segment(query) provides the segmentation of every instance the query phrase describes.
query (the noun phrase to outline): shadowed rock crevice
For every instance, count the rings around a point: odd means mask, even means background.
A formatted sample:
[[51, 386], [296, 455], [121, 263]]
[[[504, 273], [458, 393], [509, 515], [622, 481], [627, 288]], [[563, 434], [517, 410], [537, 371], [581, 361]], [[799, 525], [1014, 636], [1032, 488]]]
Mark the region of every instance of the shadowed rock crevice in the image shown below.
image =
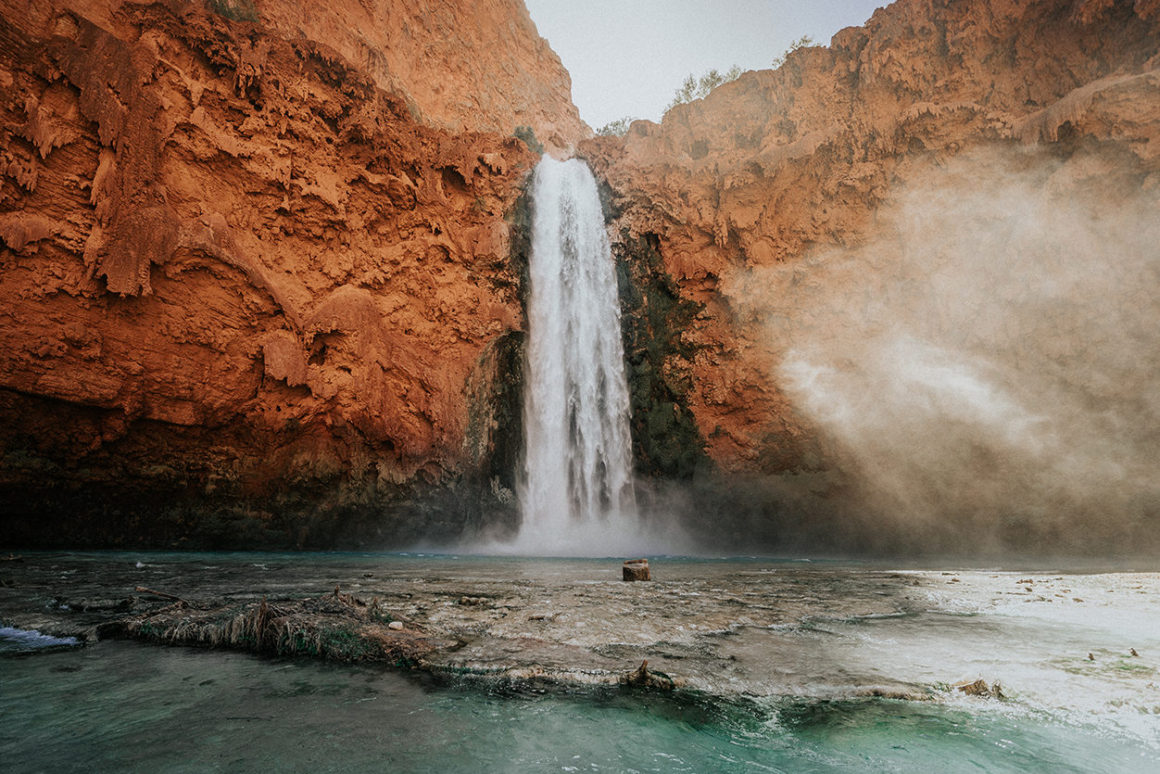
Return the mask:
[[710, 462], [705, 452], [705, 445], [688, 406], [692, 386], [691, 365], [696, 355], [696, 347], [687, 335], [695, 326], [702, 305], [681, 298], [676, 285], [666, 271], [660, 256], [658, 239], [654, 233], [634, 238], [626, 230], [612, 246], [617, 265], [622, 325], [631, 403], [633, 448], [637, 473], [647, 478], [687, 480], [699, 471], [708, 473]]

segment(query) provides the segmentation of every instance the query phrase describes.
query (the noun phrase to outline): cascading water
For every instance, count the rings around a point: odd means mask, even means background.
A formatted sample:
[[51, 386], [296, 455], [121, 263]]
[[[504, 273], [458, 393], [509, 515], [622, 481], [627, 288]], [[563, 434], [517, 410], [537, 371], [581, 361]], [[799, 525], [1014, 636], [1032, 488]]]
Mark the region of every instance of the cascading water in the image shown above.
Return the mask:
[[536, 168], [533, 191], [533, 232], [530, 270], [528, 368], [525, 383], [525, 463], [520, 495], [523, 522], [514, 547], [521, 552], [560, 555], [606, 554], [641, 546], [633, 490], [628, 388], [625, 373], [616, 275], [595, 180], [589, 168], [580, 160], [556, 161], [546, 155]]

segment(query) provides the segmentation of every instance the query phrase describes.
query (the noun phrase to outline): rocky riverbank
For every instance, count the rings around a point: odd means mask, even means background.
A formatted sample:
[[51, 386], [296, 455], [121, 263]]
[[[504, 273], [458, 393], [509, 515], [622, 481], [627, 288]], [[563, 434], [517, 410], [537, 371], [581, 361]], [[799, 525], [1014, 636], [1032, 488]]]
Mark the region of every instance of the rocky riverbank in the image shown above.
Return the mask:
[[[907, 570], [795, 562], [654, 560], [652, 582], [624, 583], [619, 562], [610, 560], [520, 560], [434, 556], [182, 554], [31, 554], [0, 564], [0, 617], [5, 625], [88, 641], [105, 637], [126, 637], [159, 644], [238, 649], [274, 658], [297, 656], [344, 662], [377, 662], [450, 680], [528, 688], [622, 685], [722, 696], [804, 696], [822, 699], [871, 696], [948, 701], [1007, 701], [1022, 707], [1066, 706], [1076, 714], [1109, 713], [1126, 724], [1147, 722], [1140, 713], [1160, 704], [1156, 680], [1160, 639], [1143, 624], [1160, 591], [1160, 576], [1153, 573], [1098, 574]], [[988, 691], [959, 691], [954, 686], [976, 687], [981, 679]]]

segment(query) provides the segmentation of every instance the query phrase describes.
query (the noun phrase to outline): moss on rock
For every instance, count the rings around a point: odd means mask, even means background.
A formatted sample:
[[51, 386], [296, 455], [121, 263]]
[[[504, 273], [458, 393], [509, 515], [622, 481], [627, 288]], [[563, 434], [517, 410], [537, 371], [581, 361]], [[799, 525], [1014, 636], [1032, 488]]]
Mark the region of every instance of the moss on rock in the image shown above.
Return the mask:
[[676, 284], [666, 271], [659, 250], [659, 241], [653, 233], [635, 237], [624, 231], [614, 247], [622, 312], [621, 318], [631, 403], [633, 448], [637, 472], [646, 476], [669, 479], [688, 479], [711, 464], [705, 450], [705, 442], [688, 407], [692, 381], [690, 369], [695, 347], [681, 337], [701, 310], [700, 305], [680, 297]]

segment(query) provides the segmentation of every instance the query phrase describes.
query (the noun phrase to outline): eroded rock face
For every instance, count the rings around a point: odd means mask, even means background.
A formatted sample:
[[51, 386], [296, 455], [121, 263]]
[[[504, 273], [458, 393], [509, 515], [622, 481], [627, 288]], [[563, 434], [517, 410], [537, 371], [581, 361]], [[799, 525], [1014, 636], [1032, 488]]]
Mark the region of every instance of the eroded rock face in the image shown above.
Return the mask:
[[[926, 319], [957, 326], [964, 340], [1003, 341], [1017, 366], [1021, 331], [996, 331], [1011, 319], [976, 310], [973, 317], [939, 309], [939, 287], [900, 293], [904, 267], [929, 266], [923, 282], [946, 279], [939, 262], [949, 260], [936, 245], [928, 255], [915, 255], [916, 235], [930, 236], [935, 211], [979, 218], [979, 251], [1012, 243], [987, 227], [1009, 214], [985, 199], [1006, 196], [1035, 220], [1066, 229], [1069, 218], [1043, 215], [1077, 200], [1102, 202], [1077, 214], [1105, 224], [1079, 236], [1132, 234], [1133, 225], [1110, 225], [1148, 210], [1160, 183], [1160, 10], [1154, 2], [983, 0], [959, 3], [902, 0], [878, 11], [864, 27], [842, 30], [827, 47], [798, 49], [779, 70], [749, 72], [699, 101], [672, 109], [661, 124], [636, 121], [625, 138], [594, 138], [580, 148], [609, 186], [618, 252], [639, 264], [657, 252], [681, 302], [696, 312], [657, 365], [634, 375], [633, 395], [662, 386], [678, 409], [692, 412], [701, 442], [725, 481], [709, 500], [738, 491], [740, 477], [795, 479], [790, 488], [762, 484], [736, 523], [735, 541], [833, 540], [850, 549], [898, 539], [899, 532], [865, 524], [855, 529], [850, 511], [826, 514], [835, 498], [815, 495], [849, 489], [850, 481], [830, 478], [834, 462], [854, 441], [867, 448], [852, 473], [881, 475], [890, 442], [824, 433], [802, 405], [822, 402], [814, 373], [798, 368], [795, 396], [786, 381], [787, 355], [807, 331], [812, 343], [842, 341], [880, 307], [903, 302], [915, 319], [926, 296]], [[1103, 348], [1101, 330], [1056, 336], [1035, 354], [1046, 370]], [[1026, 542], [1057, 539], [1065, 497], [1035, 504], [1047, 519], [1030, 513], [1006, 528]], [[1091, 378], [1082, 399], [1091, 405], [1148, 401], [1144, 393], [1114, 395]], [[981, 448], [970, 464], [997, 469], [1023, 463], [995, 446]], [[954, 545], [985, 543], [977, 508], [965, 517]], [[873, 511], [882, 525], [909, 490], [873, 509], [861, 491], [857, 511]], [[1155, 489], [1143, 487], [1125, 509], [1133, 523], [1147, 522], [1139, 503], [1153, 501]], [[840, 411], [874, 406], [872, 393], [846, 406], [824, 405], [832, 424], [846, 422]], [[896, 546], [922, 547], [928, 531], [908, 524]], [[927, 494], [923, 507], [951, 522], [947, 503]], [[1128, 535], [1120, 521], [1097, 531], [1113, 543]], [[995, 489], [984, 510], [1003, 513], [1005, 489]], [[1040, 448], [1029, 465], [1045, 469], [1056, 462]], [[1008, 174], [1031, 196], [1015, 197], [1001, 180]], [[1134, 438], [1136, 452], [1157, 442], [1141, 429]], [[1079, 328], [1081, 315], [1039, 325]], [[1142, 300], [1129, 287], [1122, 306], [1139, 309]], [[860, 365], [839, 359], [828, 364], [837, 374]], [[1028, 262], [1029, 273], [1052, 266], [1049, 257]], [[889, 427], [854, 423], [855, 430], [874, 434]], [[1089, 498], [1090, 523], [1101, 519], [1094, 499]], [[1018, 492], [1020, 479], [1008, 476], [1003, 485]], [[963, 207], [972, 194], [989, 206]], [[1047, 392], [1023, 396], [1031, 408]], [[1156, 428], [1151, 419], [1127, 425]], [[912, 453], [911, 467], [928, 464]]]
[[517, 127], [528, 126], [547, 147], [566, 150], [591, 133], [572, 104], [570, 76], [546, 41], [538, 35], [522, 0], [436, 0], [418, 3], [393, 0], [388, 2], [327, 4], [325, 13], [296, 3], [260, 2], [258, 7], [262, 20], [288, 40], [300, 38], [325, 41], [346, 60], [365, 72], [382, 90], [402, 96], [426, 122], [454, 132], [473, 131], [510, 135]]
[[[517, 2], [439, 3], [425, 15], [407, 3], [352, 4], [350, 9], [247, 2], [6, 3], [0, 16], [0, 430], [4, 538], [16, 542], [173, 544], [193, 532], [236, 545], [329, 543], [358, 532], [358, 541], [395, 540], [403, 528], [381, 509], [422, 489], [491, 469], [503, 412], [492, 399], [517, 360], [522, 324], [510, 221], [525, 173], [536, 159], [510, 125], [532, 125], [544, 139], [570, 143], [582, 128], [569, 101], [567, 77]], [[494, 481], [487, 488], [503, 500], [511, 481]], [[55, 527], [27, 516], [62, 514]], [[525, 101], [500, 102], [509, 89]], [[497, 62], [498, 45], [515, 57]]]
[[1156, 137], [1160, 127], [1160, 74], [1156, 71], [1160, 24], [1157, 11], [1148, 3], [973, 2], [948, 4], [903, 0], [877, 12], [865, 27], [842, 30], [829, 46], [796, 50], [780, 70], [751, 72], [714, 90], [708, 98], [672, 109], [661, 125], [637, 121], [624, 139], [594, 138], [581, 149], [610, 184], [622, 241], [654, 238], [682, 297], [705, 306], [684, 337], [698, 346], [694, 356], [674, 358], [669, 367], [691, 375], [690, 401], [713, 458], [727, 470], [800, 468], [804, 450], [799, 441], [805, 429], [770, 378], [781, 355], [745, 309], [739, 279], [754, 268], [796, 263], [819, 247], [861, 244], [874, 236], [876, 211], [912, 179], [972, 148], [1045, 146], [1052, 154], [1072, 154], [1088, 143], [1113, 143], [1125, 152], [1133, 174], [1155, 175], [1160, 159]]

